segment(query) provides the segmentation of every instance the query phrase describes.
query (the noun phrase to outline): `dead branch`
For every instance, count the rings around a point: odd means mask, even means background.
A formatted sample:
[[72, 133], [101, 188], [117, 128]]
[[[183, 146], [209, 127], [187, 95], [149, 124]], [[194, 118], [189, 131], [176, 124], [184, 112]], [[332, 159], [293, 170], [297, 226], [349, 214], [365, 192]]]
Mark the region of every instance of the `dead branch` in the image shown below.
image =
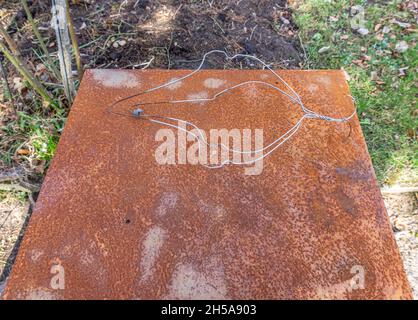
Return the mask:
[[381, 193], [384, 195], [396, 194], [409, 193], [418, 193], [418, 186], [414, 186], [410, 187], [399, 187], [385, 188], [381, 189]]
[[69, 34], [67, 17], [66, 12], [67, 3], [66, 0], [52, 0], [52, 23], [55, 30], [57, 42], [59, 59], [60, 63], [60, 67], [61, 75], [64, 87], [64, 91], [70, 104], [71, 104], [75, 95], [75, 88], [73, 80], [72, 71], [71, 47], [71, 43]]
[[20, 53], [15, 43], [12, 38], [11, 38], [7, 32], [3, 27], [1, 23], [0, 24], [0, 35], [2, 36], [9, 47], [12, 53], [17, 56], [20, 56]]
[[[5, 94], [4, 96], [8, 99], [13, 102], [13, 97], [8, 81], [7, 74], [4, 68], [2, 59], [2, 55], [0, 55], [0, 77], [3, 78], [3, 86]], [[14, 108], [13, 110], [15, 110]]]
[[69, 31], [73, 48], [73, 51], [75, 58], [78, 74], [78, 78], [81, 79], [83, 74], [83, 69], [80, 55], [77, 36], [76, 35], [73, 21], [71, 17], [69, 5], [69, 1], [67, 0], [66, 3], [67, 4], [66, 9], [66, 13]]
[[26, 14], [28, 20], [36, 37], [43, 52], [48, 62], [48, 66], [49, 66], [53, 74], [57, 80], [60, 80], [60, 75], [59, 71], [54, 65], [54, 63], [50, 55], [45, 43], [33, 18], [26, 0], [21, 0], [22, 5]]
[[19, 72], [25, 79], [42, 98], [50, 104], [54, 105], [53, 99], [47, 91], [39, 81], [33, 76], [29, 70], [24, 64], [18, 55], [14, 55], [6, 46], [1, 40], [0, 43], [0, 50], [4, 55], [15, 67]]

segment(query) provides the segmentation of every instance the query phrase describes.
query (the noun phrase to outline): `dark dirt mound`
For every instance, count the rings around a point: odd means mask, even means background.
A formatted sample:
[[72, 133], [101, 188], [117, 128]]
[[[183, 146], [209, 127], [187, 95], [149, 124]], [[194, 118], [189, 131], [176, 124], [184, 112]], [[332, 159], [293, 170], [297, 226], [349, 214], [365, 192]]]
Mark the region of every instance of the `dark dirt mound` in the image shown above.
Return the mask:
[[[259, 1], [251, 0], [232, 1], [162, 0], [158, 1], [142, 0], [109, 1], [99, 0], [80, 0], [71, 5], [71, 13], [76, 26], [80, 44], [83, 63], [89, 68], [140, 68], [146, 66], [152, 68], [194, 68], [205, 52], [215, 49], [224, 50], [231, 54], [240, 53], [253, 54], [277, 68], [298, 68], [302, 58], [300, 45], [291, 18], [291, 13], [285, 0], [274, 1], [266, 0]], [[34, 1], [30, 7], [36, 18], [42, 21], [41, 28], [45, 37], [51, 39], [51, 51], [55, 48], [53, 43], [54, 35], [49, 25], [50, 14], [49, 1]], [[220, 58], [212, 58], [206, 68], [224, 68], [224, 60]], [[30, 55], [31, 37], [20, 37], [20, 48], [26, 48]], [[21, 11], [17, 16], [15, 26], [11, 26], [10, 31], [25, 23], [25, 16]], [[243, 62], [237, 67], [246, 68], [254, 67]], [[152, 60], [150, 65], [145, 64]]]

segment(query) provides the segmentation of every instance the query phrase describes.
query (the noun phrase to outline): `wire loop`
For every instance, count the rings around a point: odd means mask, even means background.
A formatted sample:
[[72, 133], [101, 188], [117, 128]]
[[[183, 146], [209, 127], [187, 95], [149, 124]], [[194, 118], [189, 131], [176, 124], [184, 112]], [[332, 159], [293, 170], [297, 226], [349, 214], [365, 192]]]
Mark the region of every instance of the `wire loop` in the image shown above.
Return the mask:
[[[317, 119], [332, 122], [342, 123], [348, 121], [356, 114], [356, 110], [350, 115], [346, 117], [338, 118], [328, 116], [317, 113], [311, 110], [304, 105], [300, 96], [284, 79], [267, 64], [255, 56], [244, 54], [236, 54], [232, 56], [221, 50], [213, 50], [204, 54], [199, 66], [194, 70], [184, 76], [169, 81], [160, 85], [155, 86], [137, 94], [131, 95], [118, 100], [109, 106], [107, 111], [115, 115], [132, 117], [147, 120], [154, 123], [174, 128], [184, 131], [196, 139], [199, 144], [199, 152], [202, 143], [210, 147], [221, 148], [230, 152], [242, 154], [256, 154], [269, 150], [255, 159], [247, 161], [241, 161], [225, 160], [219, 164], [214, 165], [200, 164], [208, 168], [220, 168], [227, 164], [244, 165], [248, 165], [265, 158], [294, 135], [301, 128], [302, 124], [305, 119]], [[201, 131], [201, 129], [191, 122], [176, 118], [160, 115], [146, 114], [144, 110], [138, 107], [160, 104], [169, 104], [206, 102], [214, 100], [226, 93], [249, 84], [257, 84], [266, 86], [276, 91], [285, 96], [293, 103], [298, 105], [304, 113], [304, 114], [293, 127], [262, 149], [247, 151], [237, 150], [229, 147], [222, 143], [214, 144], [208, 143]], [[142, 103], [134, 103], [129, 108], [137, 107], [129, 113], [119, 112], [114, 110], [117, 105], [123, 102], [164, 88], [191, 77], [201, 70], [208, 56], [215, 53], [223, 54], [227, 61], [231, 61], [240, 58], [246, 58], [254, 60], [260, 63], [274, 75], [290, 92], [287, 92], [272, 84], [261, 80], [250, 80], [239, 83], [218, 92], [211, 97], [207, 98], [203, 98], [176, 100], [158, 101]], [[166, 121], [173, 121], [185, 123], [185, 128]], [[190, 126], [200, 132], [198, 136], [186, 128]]]

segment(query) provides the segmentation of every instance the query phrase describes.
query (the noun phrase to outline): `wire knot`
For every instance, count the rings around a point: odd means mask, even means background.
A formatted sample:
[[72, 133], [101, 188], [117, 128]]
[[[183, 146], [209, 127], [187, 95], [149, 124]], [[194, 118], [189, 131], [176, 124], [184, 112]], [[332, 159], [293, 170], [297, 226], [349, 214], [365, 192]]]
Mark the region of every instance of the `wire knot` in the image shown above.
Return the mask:
[[141, 115], [144, 111], [142, 109], [138, 108], [134, 110], [133, 111], [132, 113], [134, 117], [140, 117]]

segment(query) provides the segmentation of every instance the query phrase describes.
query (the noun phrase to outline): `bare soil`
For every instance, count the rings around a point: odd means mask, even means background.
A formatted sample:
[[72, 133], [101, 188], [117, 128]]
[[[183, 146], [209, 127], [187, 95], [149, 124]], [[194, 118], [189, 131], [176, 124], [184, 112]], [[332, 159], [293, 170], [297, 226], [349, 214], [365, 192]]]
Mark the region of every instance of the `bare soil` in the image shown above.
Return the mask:
[[[204, 53], [214, 49], [224, 50], [230, 53], [244, 53], [253, 54], [277, 68], [298, 68], [303, 60], [302, 49], [291, 16], [291, 11], [285, 0], [273, 1], [266, 0], [256, 1], [247, 0], [235, 1], [225, 0], [209, 1], [151, 0], [125, 1], [83, 0], [70, 8], [78, 36], [84, 65], [89, 68], [134, 68], [143, 67], [142, 63], [152, 61], [147, 67], [154, 68], [193, 68]], [[50, 1], [35, 1], [31, 7], [35, 17], [41, 21], [42, 32], [46, 39], [53, 39], [53, 30], [49, 27], [50, 15]], [[17, 36], [20, 48], [31, 54], [32, 36]], [[15, 32], [27, 23], [24, 13], [21, 9], [17, 14], [16, 22], [8, 31]], [[212, 61], [206, 68], [223, 68], [225, 62], [221, 59]], [[242, 64], [242, 68], [250, 68], [254, 66]], [[52, 40], [50, 44], [53, 50], [54, 45]]]
[[23, 237], [24, 232], [29, 216], [29, 202], [23, 202], [18, 200], [11, 194], [7, 197], [6, 197], [0, 201], [0, 296], [7, 278], [10, 272], [18, 250], [18, 247]]
[[385, 204], [392, 224], [392, 226], [399, 250], [403, 259], [404, 267], [414, 295], [415, 299], [418, 299], [418, 197], [417, 199], [418, 194], [410, 193], [401, 194], [384, 195]]

